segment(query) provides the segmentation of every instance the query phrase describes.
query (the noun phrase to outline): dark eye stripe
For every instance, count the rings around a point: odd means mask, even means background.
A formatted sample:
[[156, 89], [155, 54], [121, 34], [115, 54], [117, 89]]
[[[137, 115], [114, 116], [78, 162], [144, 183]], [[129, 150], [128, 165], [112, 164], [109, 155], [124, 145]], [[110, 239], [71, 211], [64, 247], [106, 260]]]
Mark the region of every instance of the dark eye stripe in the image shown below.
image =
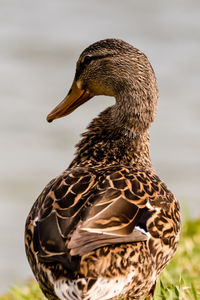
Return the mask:
[[85, 65], [90, 63], [94, 58], [93, 56], [87, 56], [89, 55], [85, 56], [85, 57], [82, 63]]
[[89, 63], [93, 60], [101, 59], [113, 56], [113, 54], [104, 54], [106, 55], [101, 55], [91, 56], [87, 55], [85, 56], [83, 61], [79, 64], [79, 68], [76, 70], [75, 79], [75, 80], [79, 80], [78, 79], [83, 71], [88, 64], [89, 66]]

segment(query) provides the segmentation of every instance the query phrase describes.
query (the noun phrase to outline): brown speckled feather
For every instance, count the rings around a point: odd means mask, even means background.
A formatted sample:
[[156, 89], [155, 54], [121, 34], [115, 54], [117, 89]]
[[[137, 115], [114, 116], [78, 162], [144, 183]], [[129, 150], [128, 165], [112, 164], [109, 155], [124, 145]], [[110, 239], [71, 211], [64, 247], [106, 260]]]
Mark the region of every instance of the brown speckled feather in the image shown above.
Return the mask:
[[116, 104], [103, 112], [92, 121], [79, 144], [76, 156], [67, 170], [48, 184], [33, 206], [27, 219], [25, 235], [26, 251], [29, 262], [42, 290], [48, 299], [57, 300], [100, 300], [117, 299], [121, 296], [125, 299], [141, 299], [153, 297], [157, 278], [160, 273], [173, 256], [178, 244], [180, 229], [180, 219], [179, 204], [174, 196], [154, 172], [149, 155], [149, 140], [148, 129], [154, 118], [157, 100], [157, 88], [154, 74], [152, 68], [145, 55], [128, 44], [119, 40], [105, 40], [96, 43], [84, 51], [78, 60], [75, 80], [66, 99], [49, 114], [48, 121], [66, 115], [93, 96], [100, 94], [115, 96]]

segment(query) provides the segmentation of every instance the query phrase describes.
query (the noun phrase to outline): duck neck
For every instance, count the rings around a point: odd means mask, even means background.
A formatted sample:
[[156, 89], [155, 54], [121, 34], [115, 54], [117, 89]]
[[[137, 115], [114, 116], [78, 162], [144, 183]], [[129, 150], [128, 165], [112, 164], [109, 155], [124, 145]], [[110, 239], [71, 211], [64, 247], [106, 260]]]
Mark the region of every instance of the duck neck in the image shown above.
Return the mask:
[[[123, 91], [117, 95], [116, 100], [116, 104], [112, 107], [111, 112], [111, 118], [113, 121], [114, 125], [122, 131], [127, 132], [125, 133], [131, 132], [135, 135], [136, 139], [142, 137], [148, 133], [149, 128], [151, 124], [154, 120], [156, 112], [157, 99], [155, 99], [149, 95], [149, 97], [144, 91], [140, 90], [137, 94], [137, 90], [127, 89], [123, 95]], [[128, 94], [127, 90], [130, 92]]]
[[149, 138], [148, 127], [142, 125], [138, 114], [134, 116], [131, 112], [127, 113], [127, 107], [120, 108], [117, 104], [104, 111], [96, 118], [90, 124], [87, 131], [83, 133], [83, 137], [77, 146], [77, 151], [75, 157], [70, 166], [71, 167], [77, 165], [94, 165], [99, 164], [101, 165], [118, 164], [129, 166], [137, 165], [151, 168], [151, 162], [149, 152]]

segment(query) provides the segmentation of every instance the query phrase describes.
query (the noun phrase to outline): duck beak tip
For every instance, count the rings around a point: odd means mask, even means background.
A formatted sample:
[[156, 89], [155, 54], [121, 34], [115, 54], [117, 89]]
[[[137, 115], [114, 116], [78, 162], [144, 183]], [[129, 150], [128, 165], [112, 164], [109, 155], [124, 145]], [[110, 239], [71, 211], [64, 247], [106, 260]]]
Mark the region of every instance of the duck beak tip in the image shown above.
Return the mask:
[[48, 115], [46, 119], [49, 123], [53, 121], [55, 119], [63, 117], [70, 114], [72, 112], [78, 107], [87, 101], [92, 97], [89, 92], [83, 89], [79, 88], [76, 82], [74, 81], [70, 90], [66, 97], [64, 98], [62, 102], [55, 107]]
[[52, 123], [54, 119], [52, 118], [48, 115], [46, 118], [46, 120], [48, 123]]

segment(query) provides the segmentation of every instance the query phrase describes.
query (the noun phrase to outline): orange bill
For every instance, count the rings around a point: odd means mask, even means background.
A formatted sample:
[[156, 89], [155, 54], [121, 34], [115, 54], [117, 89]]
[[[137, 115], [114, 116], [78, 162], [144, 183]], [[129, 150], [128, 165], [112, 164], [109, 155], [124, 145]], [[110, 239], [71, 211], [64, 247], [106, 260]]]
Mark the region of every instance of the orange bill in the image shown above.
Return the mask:
[[84, 103], [92, 97], [89, 93], [89, 92], [83, 89], [80, 89], [77, 85], [75, 79], [70, 90], [68, 94], [60, 104], [59, 104], [48, 114], [47, 119], [48, 122], [52, 122], [55, 119], [57, 119], [65, 116], [69, 114], [75, 110], [78, 107]]

